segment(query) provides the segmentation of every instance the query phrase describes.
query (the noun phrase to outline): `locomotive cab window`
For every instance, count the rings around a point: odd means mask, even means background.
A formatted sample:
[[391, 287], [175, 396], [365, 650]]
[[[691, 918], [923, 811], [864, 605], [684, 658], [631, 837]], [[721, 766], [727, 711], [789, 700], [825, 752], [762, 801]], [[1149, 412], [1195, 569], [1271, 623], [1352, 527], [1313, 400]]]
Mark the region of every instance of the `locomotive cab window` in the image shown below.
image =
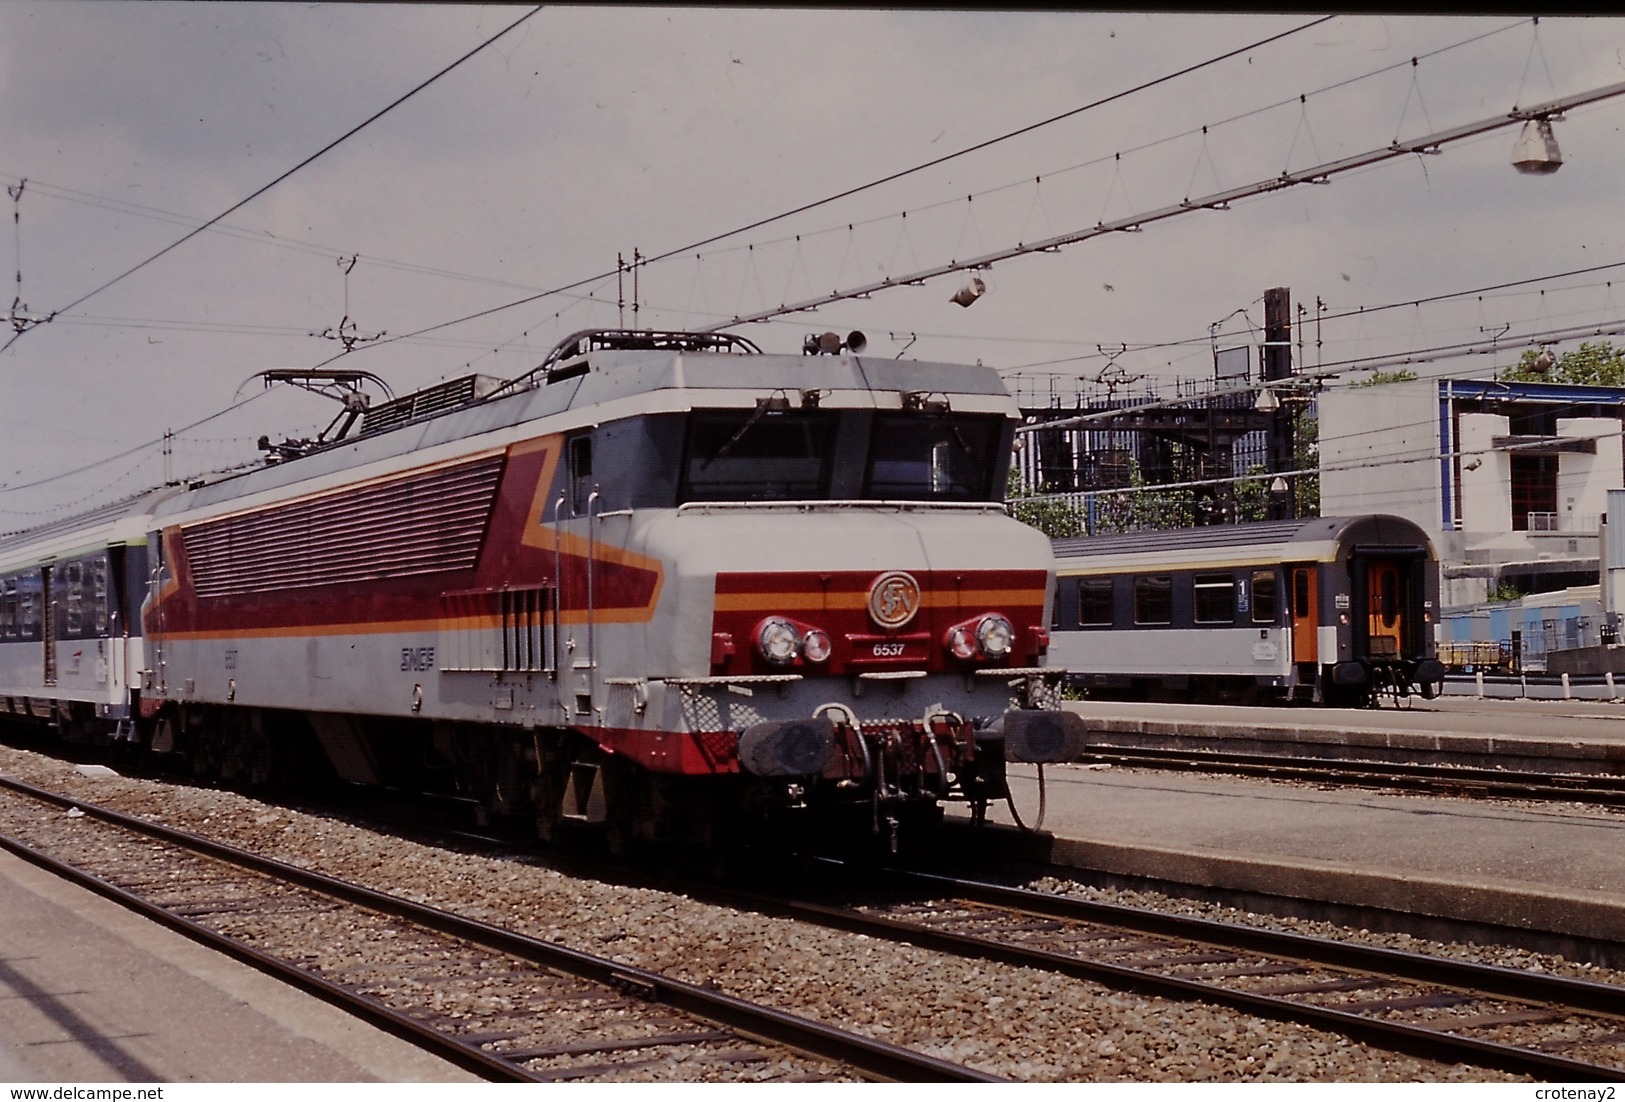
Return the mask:
[[990, 415], [954, 415], [886, 414], [875, 417], [865, 483], [865, 497], [882, 499], [978, 501], [991, 499], [991, 476], [996, 467], [994, 457], [1003, 421]]
[[567, 458], [570, 480], [571, 507], [574, 515], [586, 514], [593, 489], [592, 441], [590, 436], [580, 436], [568, 441]]
[[1134, 578], [1133, 591], [1135, 623], [1141, 625], [1164, 625], [1172, 623], [1172, 578], [1166, 575], [1153, 576], [1138, 576]]
[[835, 436], [835, 414], [825, 411], [796, 411], [773, 413], [765, 404], [754, 410], [696, 412], [691, 416], [678, 502], [709, 501], [815, 500], [826, 498]]
[[1274, 570], [1259, 570], [1253, 572], [1251, 581], [1252, 593], [1251, 607], [1253, 624], [1275, 624], [1278, 619], [1277, 594], [1277, 577]]
[[1229, 574], [1196, 574], [1193, 581], [1194, 621], [1199, 624], [1228, 624], [1234, 622], [1236, 609], [1236, 588], [1234, 580]]
[[1084, 627], [1110, 627], [1113, 623], [1113, 584], [1111, 578], [1084, 578], [1079, 580], [1079, 624]]

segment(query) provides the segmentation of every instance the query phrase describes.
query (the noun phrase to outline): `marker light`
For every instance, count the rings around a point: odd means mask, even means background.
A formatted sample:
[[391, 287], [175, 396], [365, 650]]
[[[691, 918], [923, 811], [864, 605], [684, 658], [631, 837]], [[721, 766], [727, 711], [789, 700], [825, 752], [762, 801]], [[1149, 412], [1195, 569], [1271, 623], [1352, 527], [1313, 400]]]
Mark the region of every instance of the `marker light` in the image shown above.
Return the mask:
[[801, 654], [808, 662], [821, 663], [828, 660], [832, 652], [832, 643], [828, 634], [821, 630], [808, 631], [801, 641]]

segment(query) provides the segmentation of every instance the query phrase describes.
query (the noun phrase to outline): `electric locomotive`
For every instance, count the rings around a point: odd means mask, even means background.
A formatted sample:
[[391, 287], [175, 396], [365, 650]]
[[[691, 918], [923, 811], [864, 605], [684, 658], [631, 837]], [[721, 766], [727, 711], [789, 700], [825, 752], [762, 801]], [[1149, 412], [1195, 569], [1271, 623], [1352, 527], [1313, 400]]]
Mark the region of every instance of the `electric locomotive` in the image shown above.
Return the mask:
[[1059, 586], [1051, 623], [1057, 661], [1069, 668], [1073, 682], [1088, 694], [1197, 700], [1255, 698], [1372, 705], [1384, 694], [1436, 696], [1446, 673], [1434, 650], [1440, 572], [1431, 543], [1423, 529], [1399, 516], [1367, 515], [1277, 521], [1054, 540]]
[[[810, 340], [802, 355], [771, 355], [733, 334], [590, 330], [567, 337], [535, 370], [508, 382], [472, 375], [367, 409], [356, 433], [316, 447], [272, 449], [282, 460], [220, 481], [146, 496], [106, 517], [0, 540], [0, 583], [33, 595], [26, 611], [0, 623], [0, 706], [97, 737], [128, 739], [207, 775], [249, 784], [324, 769], [350, 782], [450, 789], [474, 798], [488, 817], [532, 819], [545, 838], [598, 834], [622, 849], [642, 839], [710, 846], [772, 827], [869, 831], [895, 846], [899, 831], [935, 821], [945, 801], [966, 801], [976, 815], [1006, 794], [1005, 763], [1070, 761], [1083, 753], [1082, 721], [1059, 707], [1063, 672], [1047, 664], [1053, 557], [1044, 536], [1007, 516], [1000, 502], [1019, 410], [991, 368], [864, 358], [860, 334]], [[87, 625], [62, 589], [69, 553], [106, 565], [108, 614]], [[80, 694], [62, 656], [83, 641], [109, 658], [99, 697]]]

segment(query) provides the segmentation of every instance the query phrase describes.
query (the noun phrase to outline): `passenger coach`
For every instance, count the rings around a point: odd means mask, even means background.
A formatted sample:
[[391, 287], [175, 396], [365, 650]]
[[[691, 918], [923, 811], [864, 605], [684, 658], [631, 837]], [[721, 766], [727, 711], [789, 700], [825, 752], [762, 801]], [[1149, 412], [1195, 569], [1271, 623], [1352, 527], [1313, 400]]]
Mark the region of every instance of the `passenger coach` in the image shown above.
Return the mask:
[[1336, 703], [1374, 704], [1381, 694], [1435, 696], [1446, 672], [1434, 655], [1439, 583], [1436, 556], [1424, 530], [1397, 516], [1368, 515], [1294, 520], [1055, 540], [1058, 585], [1052, 623], [1054, 661], [1070, 670], [1074, 684], [1095, 695], [1208, 699], [1235, 696]]

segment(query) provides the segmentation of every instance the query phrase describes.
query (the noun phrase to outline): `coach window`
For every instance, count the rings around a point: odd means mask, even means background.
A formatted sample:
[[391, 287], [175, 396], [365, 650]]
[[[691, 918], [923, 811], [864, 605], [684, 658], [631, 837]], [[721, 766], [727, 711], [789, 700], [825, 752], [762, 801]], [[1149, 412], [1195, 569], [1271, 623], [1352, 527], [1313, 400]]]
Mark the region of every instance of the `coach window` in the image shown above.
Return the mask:
[[96, 635], [104, 635], [108, 633], [109, 623], [108, 578], [108, 560], [104, 557], [99, 557], [92, 561], [91, 568], [92, 616]]
[[1229, 624], [1235, 621], [1236, 596], [1234, 579], [1228, 574], [1198, 574], [1193, 578], [1194, 620], [1199, 624]]
[[72, 562], [65, 565], [64, 578], [66, 586], [65, 602], [66, 614], [66, 633], [71, 636], [80, 635], [83, 624], [83, 567], [81, 562]]
[[18, 617], [16, 579], [6, 579], [0, 586], [0, 636], [13, 637], [18, 634]]
[[1391, 629], [1397, 622], [1399, 615], [1399, 590], [1397, 573], [1392, 570], [1387, 570], [1382, 573], [1379, 585], [1380, 604], [1379, 615], [1382, 626]]
[[1277, 593], [1277, 577], [1274, 570], [1259, 570], [1252, 573], [1252, 619], [1255, 624], [1275, 624], [1278, 618]]
[[32, 638], [37, 622], [35, 611], [36, 601], [37, 582], [26, 577], [19, 582], [19, 617], [18, 622], [21, 635], [27, 638]]
[[1170, 575], [1155, 576], [1137, 576], [1134, 580], [1134, 608], [1136, 625], [1166, 625], [1172, 622], [1172, 583]]
[[1084, 627], [1110, 627], [1113, 623], [1113, 584], [1111, 578], [1082, 578], [1079, 583], [1079, 624]]

